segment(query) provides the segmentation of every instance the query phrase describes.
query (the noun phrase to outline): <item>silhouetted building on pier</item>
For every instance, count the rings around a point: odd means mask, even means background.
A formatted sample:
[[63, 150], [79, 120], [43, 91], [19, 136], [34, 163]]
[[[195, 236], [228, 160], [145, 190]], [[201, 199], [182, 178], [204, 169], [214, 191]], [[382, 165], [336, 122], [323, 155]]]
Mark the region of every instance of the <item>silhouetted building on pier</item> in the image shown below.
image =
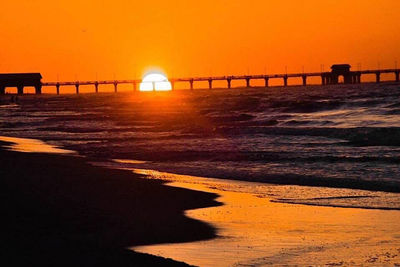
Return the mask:
[[362, 73], [358, 72], [351, 71], [351, 65], [347, 64], [335, 64], [331, 66], [331, 72], [327, 72], [322, 74], [321, 76], [323, 85], [328, 84], [338, 84], [339, 82], [339, 78], [343, 76], [343, 83], [345, 84], [349, 84], [360, 83], [361, 78], [361, 74]]
[[354, 82], [352, 82], [352, 77], [353, 73], [350, 71], [351, 65], [347, 64], [336, 64], [331, 66], [331, 73], [332, 79], [331, 79], [333, 84], [335, 84], [339, 83], [339, 76], [343, 76], [343, 80], [345, 84], [349, 84]]
[[0, 74], [0, 94], [5, 94], [5, 88], [8, 87], [17, 87], [17, 90], [18, 94], [23, 94], [23, 90], [25, 86], [31, 86], [35, 87], [35, 93], [37, 94], [41, 94], [42, 82], [41, 83], [42, 75], [39, 73], [8, 73], [6, 74]]

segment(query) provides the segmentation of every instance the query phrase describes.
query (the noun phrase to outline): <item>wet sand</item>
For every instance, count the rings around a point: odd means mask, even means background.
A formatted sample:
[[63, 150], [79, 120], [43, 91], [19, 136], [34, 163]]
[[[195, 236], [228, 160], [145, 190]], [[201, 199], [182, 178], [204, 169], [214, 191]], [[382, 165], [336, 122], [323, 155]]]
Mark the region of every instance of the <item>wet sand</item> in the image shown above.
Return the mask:
[[149, 181], [128, 171], [107, 169], [90, 165], [82, 158], [64, 155], [40, 153], [24, 153], [9, 151], [10, 143], [0, 142], [0, 192], [1, 200], [0, 209], [2, 216], [1, 252], [0, 262], [2, 266], [97, 266], [101, 265], [118, 266], [152, 266], [157, 265], [184, 266], [185, 264], [159, 257], [133, 252], [125, 248], [133, 246], [160, 243], [183, 242], [215, 238], [215, 228], [207, 224], [184, 216], [184, 210], [208, 207], [219, 205], [214, 194], [166, 186], [161, 181]]
[[[141, 170], [135, 172], [146, 173], [154, 178], [167, 180], [171, 181], [170, 185], [178, 187], [219, 194], [221, 196], [217, 200], [225, 204], [222, 206], [186, 211], [188, 216], [211, 224], [218, 229], [218, 237], [212, 240], [178, 244], [170, 244], [134, 247], [133, 250], [163, 256], [167, 256], [177, 260], [200, 266], [262, 266], [266, 265], [335, 266], [363, 266], [367, 265], [382, 266], [397, 266], [400, 262], [400, 211], [393, 210], [327, 207], [319, 206], [299, 205], [271, 202], [272, 197], [247, 192], [246, 187], [262, 187], [258, 191], [301, 190], [306, 191], [307, 188], [269, 185], [259, 185], [246, 182], [230, 181], [172, 174]], [[321, 188], [320, 190], [336, 190], [338, 189]]]
[[[7, 139], [2, 140], [16, 143], [0, 143], [1, 209], [4, 224], [2, 236], [2, 261], [10, 266], [54, 265], [59, 266], [95, 266], [99, 265], [122, 266], [183, 266], [187, 264], [202, 266], [252, 266], [275, 265], [360, 266], [368, 265], [385, 266], [395, 266], [400, 263], [400, 211], [394, 210], [324, 207], [273, 202], [273, 195], [278, 196], [281, 191], [291, 191], [304, 197], [317, 192], [321, 195], [346, 194], [352, 193], [355, 197], [366, 195], [377, 197], [377, 207], [398, 196], [394, 193], [361, 191], [315, 187], [283, 186], [197, 177], [142, 170], [135, 171], [106, 169], [86, 163], [91, 160], [58, 153], [70, 153], [62, 149], [51, 147], [46, 151], [46, 144], [28, 139]], [[9, 150], [32, 152], [37, 150], [45, 153], [22, 153]], [[139, 164], [143, 161], [128, 160], [132, 164]], [[342, 205], [350, 205], [345, 200], [340, 199]]]

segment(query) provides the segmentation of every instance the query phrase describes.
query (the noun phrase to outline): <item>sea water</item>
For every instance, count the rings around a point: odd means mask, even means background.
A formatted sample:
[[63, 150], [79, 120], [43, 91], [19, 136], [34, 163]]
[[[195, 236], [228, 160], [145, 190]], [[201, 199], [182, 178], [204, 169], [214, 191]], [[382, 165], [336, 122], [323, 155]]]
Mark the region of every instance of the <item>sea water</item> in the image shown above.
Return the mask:
[[[157, 93], [137, 93], [22, 96], [16, 105], [8, 105], [6, 95], [1, 100], [4, 105], [0, 105], [0, 135], [6, 136], [39, 139], [66, 149], [73, 150], [111, 167], [152, 170], [202, 177], [227, 179], [269, 184], [311, 186], [313, 192], [320, 192], [319, 188], [343, 189], [341, 194], [320, 193], [301, 195], [292, 190], [280, 190], [288, 194], [276, 196], [275, 201], [318, 205], [347, 206], [393, 209], [400, 208], [398, 194], [388, 194], [384, 200], [372, 192], [400, 192], [400, 85], [386, 84], [370, 84], [302, 87], [180, 91]], [[373, 193], [351, 193], [345, 189], [361, 189]]]

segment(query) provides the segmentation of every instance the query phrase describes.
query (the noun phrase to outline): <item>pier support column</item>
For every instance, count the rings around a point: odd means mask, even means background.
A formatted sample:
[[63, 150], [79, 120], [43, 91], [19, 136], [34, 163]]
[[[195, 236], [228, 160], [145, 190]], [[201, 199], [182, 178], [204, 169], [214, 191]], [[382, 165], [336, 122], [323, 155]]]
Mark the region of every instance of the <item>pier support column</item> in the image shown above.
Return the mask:
[[42, 85], [40, 84], [38, 85], [36, 85], [35, 88], [35, 94], [41, 94], [42, 92]]
[[157, 91], [156, 90], [156, 84], [157, 83], [153, 82], [152, 83], [153, 92]]
[[58, 82], [56, 85], [56, 94], [59, 95], [60, 93], [60, 85]]
[[[352, 80], [352, 75], [348, 74], [350, 75], [346, 75], [342, 76], [344, 77], [344, 84], [349, 84], [353, 83]], [[337, 83], [339, 83], [339, 78], [338, 81]]]
[[395, 72], [395, 75], [396, 79], [395, 77], [396, 82], [399, 82], [400, 81], [399, 76], [400, 76], [400, 72]]
[[267, 77], [265, 78], [264, 79], [265, 83], [265, 87], [269, 87], [269, 78]]
[[118, 83], [115, 82], [114, 85], [114, 91], [116, 94], [118, 90], [117, 86], [118, 88]]
[[321, 83], [322, 85], [326, 85], [326, 79], [324, 75], [321, 75]]
[[75, 84], [76, 90], [76, 94], [79, 94], [79, 83], [77, 83]]
[[3, 95], [5, 94], [5, 87], [4, 86], [0, 86], [0, 94]]
[[98, 93], [98, 88], [99, 84], [97, 82], [93, 85], [95, 85], [95, 93]]
[[380, 83], [380, 74], [382, 73], [378, 72], [376, 74], [376, 83]]
[[246, 78], [246, 87], [248, 88], [252, 87], [250, 85], [250, 78]]
[[288, 76], [284, 76], [283, 80], [284, 78], [284, 86], [287, 87], [288, 83]]
[[228, 89], [231, 89], [231, 79], [229, 78], [228, 77], [227, 82]]
[[357, 74], [357, 83], [361, 83], [361, 74]]
[[210, 89], [212, 89], [212, 79], [210, 79], [208, 80], [209, 88]]
[[137, 83], [135, 82], [132, 83], [133, 87], [133, 91], [136, 92], [137, 90]]
[[[339, 76], [337, 75], [330, 75], [329, 80], [329, 84], [338, 84], [339, 82]], [[345, 78], [343, 78], [344, 80], [344, 84], [345, 82]]]
[[175, 81], [173, 80], [170, 81], [171, 85], [171, 90], [174, 90], [175, 88]]
[[17, 86], [17, 91], [18, 95], [22, 95], [23, 94], [23, 90], [24, 86]]
[[192, 79], [188, 82], [190, 82], [190, 90], [193, 90], [194, 88], [193, 82], [194, 83], [193, 79]]
[[303, 82], [303, 86], [306, 86], [307, 84], [307, 77], [308, 76], [304, 75], [302, 77]]

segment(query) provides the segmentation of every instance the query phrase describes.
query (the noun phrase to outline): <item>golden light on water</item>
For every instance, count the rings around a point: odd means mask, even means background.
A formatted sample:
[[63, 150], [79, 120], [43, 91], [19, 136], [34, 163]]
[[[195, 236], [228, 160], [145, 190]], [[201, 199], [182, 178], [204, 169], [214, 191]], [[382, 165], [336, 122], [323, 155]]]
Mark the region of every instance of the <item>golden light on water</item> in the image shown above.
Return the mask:
[[172, 88], [171, 84], [168, 79], [164, 74], [160, 73], [156, 73], [152, 72], [154, 73], [149, 73], [144, 76], [140, 85], [140, 91], [170, 91]]

